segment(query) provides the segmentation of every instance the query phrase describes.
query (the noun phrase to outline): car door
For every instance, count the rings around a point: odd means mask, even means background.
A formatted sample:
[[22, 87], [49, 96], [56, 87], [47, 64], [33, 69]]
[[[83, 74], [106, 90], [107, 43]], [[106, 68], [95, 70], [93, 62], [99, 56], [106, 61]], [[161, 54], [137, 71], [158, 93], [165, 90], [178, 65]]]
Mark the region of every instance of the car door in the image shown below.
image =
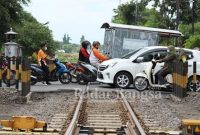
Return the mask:
[[[150, 66], [152, 59], [156, 59], [156, 60], [164, 58], [167, 54], [167, 49], [163, 49], [165, 48], [161, 49], [155, 49], [149, 50], [138, 56], [136, 59], [138, 58], [142, 58], [144, 59], [140, 62], [137, 62], [137, 60], [133, 61], [138, 64], [135, 65], [134, 73], [136, 76], [136, 74], [141, 72], [145, 69]], [[165, 64], [161, 63], [158, 63], [156, 67], [155, 66], [155, 70], [154, 74], [155, 73]]]

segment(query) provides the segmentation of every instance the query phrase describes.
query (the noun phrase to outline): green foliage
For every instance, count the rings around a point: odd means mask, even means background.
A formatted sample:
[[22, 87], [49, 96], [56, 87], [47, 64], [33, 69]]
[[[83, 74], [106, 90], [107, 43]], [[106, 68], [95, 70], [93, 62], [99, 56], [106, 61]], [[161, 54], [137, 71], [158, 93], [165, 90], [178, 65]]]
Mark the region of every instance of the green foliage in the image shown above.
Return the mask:
[[63, 51], [64, 49], [66, 53], [78, 53], [80, 48], [80, 46], [75, 44], [64, 44], [63, 47]]
[[69, 37], [68, 33], [66, 37], [66, 34], [64, 34], [63, 40], [63, 44], [70, 44], [70, 40], [72, 40], [71, 37]]
[[25, 12], [24, 20], [19, 24], [15, 26], [15, 31], [17, 31], [19, 33], [17, 42], [23, 46], [23, 53], [24, 55], [28, 55], [30, 56], [34, 51], [38, 51], [40, 48], [41, 41], [42, 42], [47, 42], [48, 44], [48, 50], [50, 51], [54, 51], [57, 47], [57, 43], [56, 45], [53, 39], [52, 33], [47, 26], [42, 25], [42, 24], [37, 22], [30, 14], [26, 13]]
[[[184, 34], [184, 38], [187, 39], [192, 35], [192, 24], [188, 25], [181, 24], [179, 27], [179, 30]], [[195, 29], [194, 35], [200, 34], [200, 30], [199, 32], [200, 26], [200, 22], [198, 22], [194, 24], [194, 31]]]
[[200, 48], [200, 34], [196, 35], [194, 35], [189, 37], [186, 41], [184, 45], [184, 47], [189, 48], [193, 48], [197, 47]]
[[24, 12], [23, 9], [22, 4], [26, 4], [26, 5], [31, 1], [29, 0], [1, 0], [0, 3], [0, 21], [1, 19], [0, 28], [0, 44], [5, 42], [5, 38], [4, 33], [8, 31], [9, 31], [10, 27], [12, 27], [14, 24], [19, 23], [20, 23], [20, 17], [23, 12]]
[[133, 1], [128, 2], [124, 4], [119, 5], [118, 8], [113, 10], [116, 15], [113, 17], [112, 22], [116, 23], [134, 25], [139, 25], [142, 21], [142, 13], [145, 9], [145, 7], [148, 3], [148, 1], [146, 0], [142, 0], [138, 3], [136, 3], [136, 2], [132, 0]]
[[67, 40], [66, 35], [65, 33], [63, 39], [63, 44], [67, 44]]

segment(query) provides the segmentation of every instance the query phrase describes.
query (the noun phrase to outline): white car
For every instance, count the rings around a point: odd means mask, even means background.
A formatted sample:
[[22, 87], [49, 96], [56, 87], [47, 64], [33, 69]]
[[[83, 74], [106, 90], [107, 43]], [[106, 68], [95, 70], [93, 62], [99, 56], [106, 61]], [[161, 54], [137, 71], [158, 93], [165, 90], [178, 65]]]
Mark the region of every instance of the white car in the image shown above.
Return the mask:
[[[142, 72], [145, 68], [145, 67], [149, 65], [152, 59], [150, 56], [154, 55], [158, 52], [162, 59], [163, 58], [167, 55], [167, 47], [163, 46], [153, 46], [149, 47], [145, 47], [130, 53], [121, 58], [118, 58], [112, 59], [102, 62], [98, 69], [97, 77], [97, 81], [108, 84], [113, 85], [120, 88], [127, 88], [132, 84], [137, 73], [138, 73]], [[197, 62], [200, 60], [200, 51], [188, 49], [184, 49], [187, 55], [188, 59], [188, 68], [189, 66], [188, 72], [188, 76], [189, 80], [188, 84], [191, 85], [190, 87], [192, 87], [192, 82], [193, 68], [192, 63], [193, 65], [193, 61], [196, 61], [198, 67], [200, 66], [200, 63]], [[197, 84], [200, 88], [200, 68], [197, 68]], [[155, 70], [156, 71], [158, 71], [163, 65], [163, 63], [159, 63]], [[137, 60], [137, 58], [140, 58], [143, 57], [143, 62]]]

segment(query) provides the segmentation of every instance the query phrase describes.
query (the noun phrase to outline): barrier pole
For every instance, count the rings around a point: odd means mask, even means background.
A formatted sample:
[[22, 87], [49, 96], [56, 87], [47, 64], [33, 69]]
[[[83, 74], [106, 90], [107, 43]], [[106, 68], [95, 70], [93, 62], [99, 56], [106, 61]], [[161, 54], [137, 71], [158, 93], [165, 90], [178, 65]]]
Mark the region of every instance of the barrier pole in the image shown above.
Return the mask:
[[196, 62], [194, 60], [193, 65], [193, 91], [196, 91], [196, 82], [197, 84], [196, 78], [197, 80], [196, 75]]
[[22, 65], [22, 71], [21, 76], [22, 74], [21, 78], [22, 82], [22, 96], [26, 96], [30, 91], [30, 72], [31, 74], [30, 69], [30, 60], [26, 58], [23, 58]]
[[11, 64], [10, 66], [11, 58], [7, 57], [8, 64], [7, 67], [7, 78], [6, 76], [7, 80], [7, 87], [10, 87], [10, 72]]
[[0, 66], [0, 87], [2, 87], [2, 70]]
[[17, 57], [16, 60], [16, 73], [15, 77], [16, 85], [16, 89], [19, 89], [19, 57]]

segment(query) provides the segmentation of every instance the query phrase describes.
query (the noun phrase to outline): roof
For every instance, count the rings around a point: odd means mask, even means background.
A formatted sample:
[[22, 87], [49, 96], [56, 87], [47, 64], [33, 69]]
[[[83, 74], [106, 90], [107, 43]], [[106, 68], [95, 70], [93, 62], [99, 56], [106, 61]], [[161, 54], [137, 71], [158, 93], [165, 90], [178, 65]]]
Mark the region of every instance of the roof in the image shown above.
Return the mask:
[[179, 37], [180, 36], [184, 36], [182, 33], [176, 30], [162, 29], [158, 28], [146, 27], [142, 26], [128, 25], [121, 24], [109, 23], [102, 23], [104, 24], [100, 27], [103, 28], [112, 29], [117, 28], [130, 29], [137, 30], [146, 31], [157, 32], [162, 36], [175, 36]]

